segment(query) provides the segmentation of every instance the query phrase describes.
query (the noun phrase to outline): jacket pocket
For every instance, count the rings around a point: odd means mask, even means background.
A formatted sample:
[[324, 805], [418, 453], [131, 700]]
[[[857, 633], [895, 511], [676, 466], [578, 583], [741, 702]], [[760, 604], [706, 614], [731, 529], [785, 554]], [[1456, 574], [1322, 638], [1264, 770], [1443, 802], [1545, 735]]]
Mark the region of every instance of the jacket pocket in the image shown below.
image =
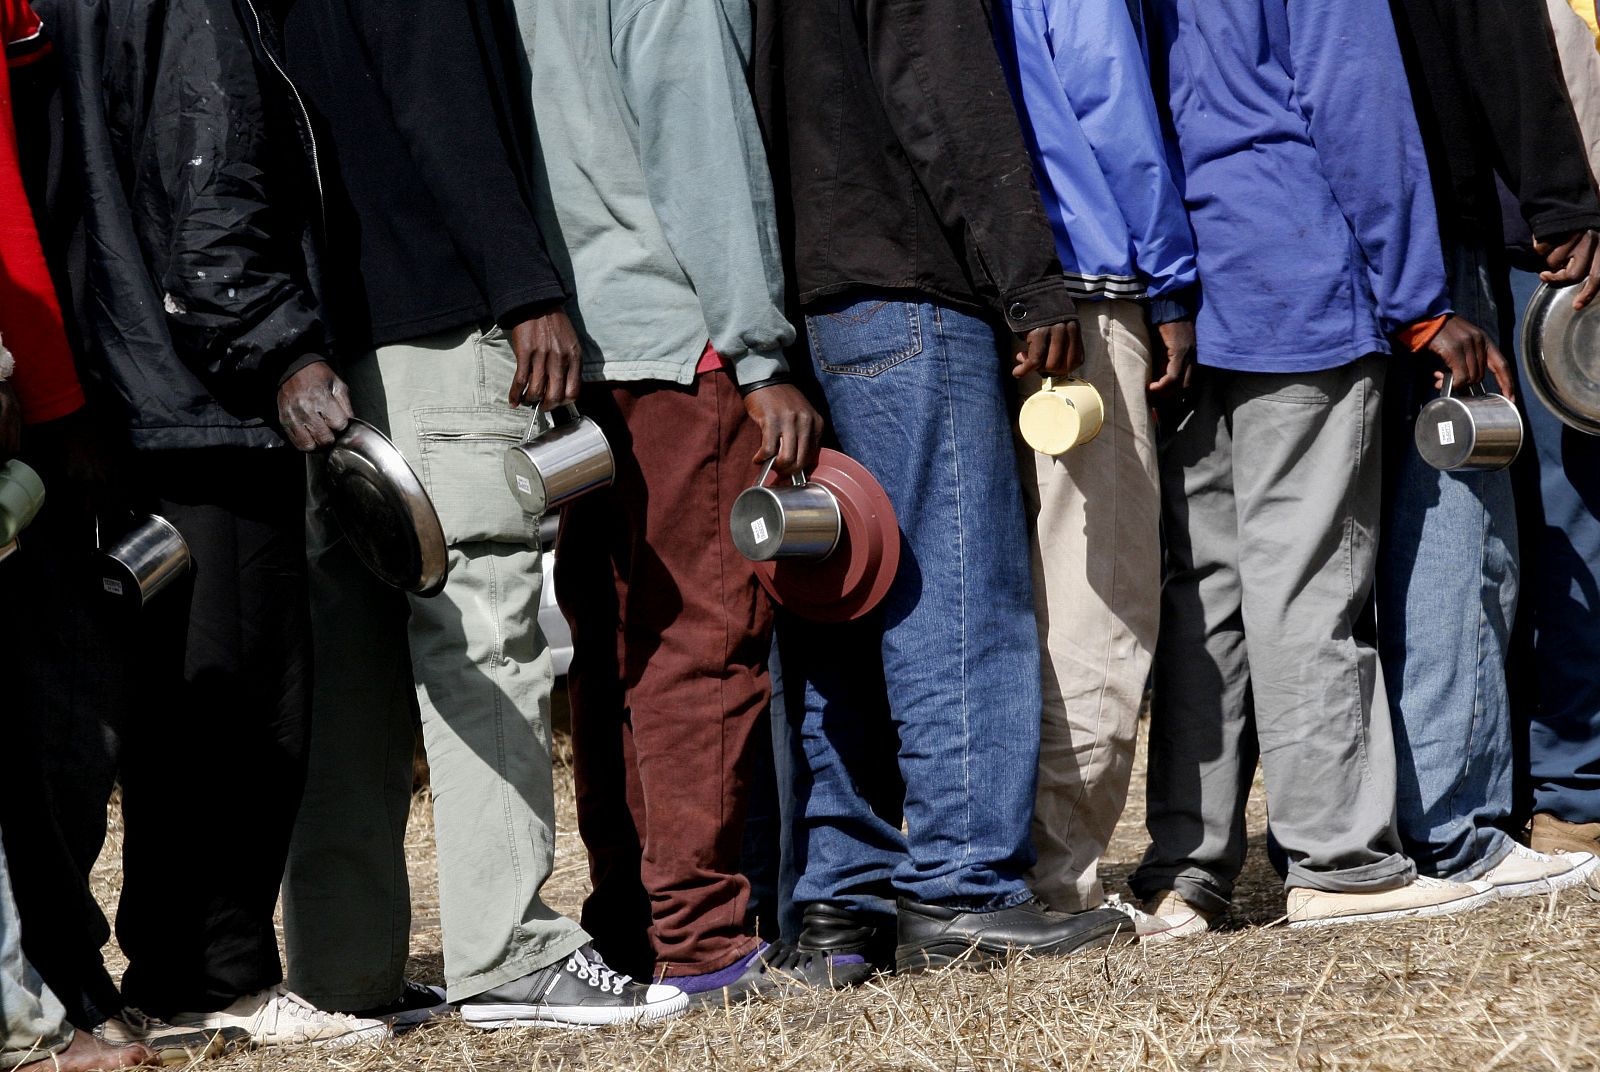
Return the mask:
[[918, 306], [911, 303], [892, 301], [854, 302], [836, 311], [820, 312], [806, 316], [807, 333], [814, 360], [821, 372], [839, 375], [876, 376], [923, 351], [922, 329]]
[[474, 407], [444, 407], [415, 410], [420, 466], [418, 476], [433, 502], [449, 545], [486, 541], [537, 545], [538, 518], [522, 511], [506, 482], [503, 465], [506, 452], [512, 447], [539, 432], [541, 427], [536, 411], [493, 410]]

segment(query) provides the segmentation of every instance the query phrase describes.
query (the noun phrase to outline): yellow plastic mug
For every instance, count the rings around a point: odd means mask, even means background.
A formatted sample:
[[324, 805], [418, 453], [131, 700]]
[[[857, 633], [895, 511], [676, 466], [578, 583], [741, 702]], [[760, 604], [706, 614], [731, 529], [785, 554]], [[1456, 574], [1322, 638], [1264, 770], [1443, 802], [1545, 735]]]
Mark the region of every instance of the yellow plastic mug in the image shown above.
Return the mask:
[[1102, 428], [1104, 417], [1104, 405], [1100, 394], [1092, 384], [1082, 379], [1067, 379], [1058, 384], [1049, 378], [1045, 378], [1039, 391], [1027, 399], [1020, 408], [1019, 425], [1023, 439], [1037, 452], [1049, 455], [1059, 455], [1094, 438]]

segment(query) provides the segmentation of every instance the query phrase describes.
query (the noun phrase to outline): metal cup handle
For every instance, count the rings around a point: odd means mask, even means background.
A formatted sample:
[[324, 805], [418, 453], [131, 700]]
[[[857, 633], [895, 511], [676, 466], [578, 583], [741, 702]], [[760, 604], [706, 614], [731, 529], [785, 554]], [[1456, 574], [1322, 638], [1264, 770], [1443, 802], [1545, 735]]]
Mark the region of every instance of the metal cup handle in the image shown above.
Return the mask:
[[[775, 462], [775, 456], [767, 461], [754, 487], [759, 488], [764, 486]], [[806, 486], [808, 482], [802, 470], [791, 475], [792, 485], [798, 487]]]
[[[1453, 385], [1453, 372], [1447, 369], [1444, 374], [1444, 385], [1441, 397], [1446, 398], [1452, 397]], [[1481, 380], [1479, 383], [1470, 385], [1465, 389], [1464, 393], [1470, 395], [1476, 394], [1487, 397], [1491, 394]]]

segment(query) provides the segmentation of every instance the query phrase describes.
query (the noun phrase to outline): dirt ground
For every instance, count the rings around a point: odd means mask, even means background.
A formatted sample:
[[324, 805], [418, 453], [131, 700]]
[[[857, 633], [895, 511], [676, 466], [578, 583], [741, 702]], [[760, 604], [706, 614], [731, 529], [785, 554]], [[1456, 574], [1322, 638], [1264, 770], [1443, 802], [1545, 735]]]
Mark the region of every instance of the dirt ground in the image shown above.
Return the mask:
[[[731, 1010], [704, 1011], [646, 1030], [477, 1032], [452, 1019], [418, 1029], [380, 1048], [351, 1051], [257, 1051], [206, 1063], [219, 1072], [310, 1072], [316, 1070], [479, 1072], [582, 1070], [673, 1072], [832, 1072], [1027, 1072], [1064, 1069], [1295, 1069], [1424, 1071], [1600, 1069], [1600, 903], [1581, 892], [1502, 903], [1463, 917], [1300, 932], [1273, 925], [1283, 911], [1282, 891], [1264, 856], [1265, 816], [1258, 785], [1251, 812], [1252, 854], [1235, 910], [1222, 931], [1182, 943], [1026, 963], [993, 973], [954, 972], [890, 979], [842, 995], [822, 992]], [[408, 842], [415, 908], [411, 973], [424, 982], [443, 983], [431, 813], [419, 797]], [[587, 889], [586, 865], [575, 825], [570, 774], [560, 778], [558, 862], [546, 895], [555, 908], [575, 914]], [[1119, 889], [1144, 846], [1142, 754], [1129, 807], [1107, 859], [1108, 888]], [[108, 906], [114, 900], [121, 849], [118, 825], [97, 870], [97, 891]]]

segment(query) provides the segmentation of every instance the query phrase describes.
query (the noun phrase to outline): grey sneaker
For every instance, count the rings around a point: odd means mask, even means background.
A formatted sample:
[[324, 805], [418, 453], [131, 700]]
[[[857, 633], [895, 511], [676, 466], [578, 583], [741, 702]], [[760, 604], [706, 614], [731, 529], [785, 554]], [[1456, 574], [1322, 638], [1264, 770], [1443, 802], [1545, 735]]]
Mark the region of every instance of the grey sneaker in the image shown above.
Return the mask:
[[501, 985], [457, 1004], [464, 1022], [473, 1027], [487, 1029], [522, 1026], [586, 1029], [616, 1024], [634, 1024], [678, 1017], [688, 1008], [689, 998], [676, 987], [660, 984], [642, 984], [609, 968], [592, 948], [586, 945], [563, 961]]
[[443, 989], [404, 979], [402, 993], [396, 1000], [385, 1005], [358, 1011], [352, 1011], [347, 1014], [362, 1020], [374, 1020], [388, 1024], [397, 1034], [452, 1011]]
[[91, 1031], [96, 1038], [110, 1046], [121, 1047], [137, 1044], [142, 1045], [152, 1052], [162, 1066], [177, 1066], [220, 1055], [249, 1045], [249, 1032], [237, 1027], [198, 1028], [174, 1026], [129, 1006]]

